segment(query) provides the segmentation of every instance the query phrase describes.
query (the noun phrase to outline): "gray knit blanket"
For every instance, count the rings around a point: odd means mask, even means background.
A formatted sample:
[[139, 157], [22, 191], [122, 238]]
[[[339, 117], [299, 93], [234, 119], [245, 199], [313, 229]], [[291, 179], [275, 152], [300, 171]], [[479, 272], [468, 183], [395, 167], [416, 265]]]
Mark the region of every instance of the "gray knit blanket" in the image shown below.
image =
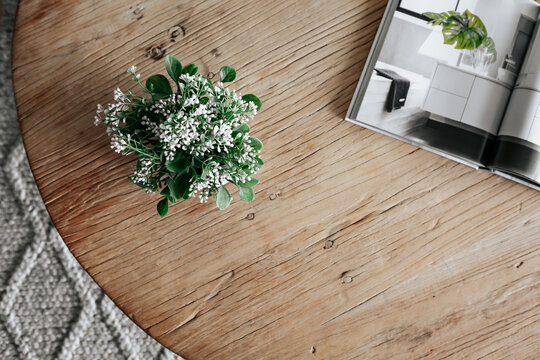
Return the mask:
[[65, 245], [53, 226], [42, 202], [29, 167], [21, 140], [13, 96], [10, 63], [11, 38], [17, 0], [1, 0], [2, 16], [0, 20], [0, 341], [0, 360], [22, 359], [79, 359], [83, 360], [104, 359], [180, 359], [147, 335], [126, 317], [101, 290], [80, 266]]

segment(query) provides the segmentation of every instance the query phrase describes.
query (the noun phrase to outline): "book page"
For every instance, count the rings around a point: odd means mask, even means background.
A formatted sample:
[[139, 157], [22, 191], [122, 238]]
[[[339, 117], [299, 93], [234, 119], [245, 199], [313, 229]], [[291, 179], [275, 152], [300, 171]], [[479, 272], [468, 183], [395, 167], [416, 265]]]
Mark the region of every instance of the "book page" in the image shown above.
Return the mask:
[[529, 47], [529, 51], [525, 59], [498, 135], [496, 149], [490, 167], [539, 183], [540, 179], [540, 17], [536, 23], [533, 36]]
[[[350, 121], [476, 167], [486, 166], [495, 147], [497, 136], [517, 78], [518, 68], [523, 65], [528, 47], [527, 37], [519, 36], [521, 29], [527, 30], [531, 23], [535, 24], [540, 9], [538, 4], [531, 0], [500, 0], [495, 7], [492, 0], [397, 0], [389, 2], [395, 9], [383, 22], [383, 36], [376, 42], [347, 118]], [[464, 31], [462, 37], [469, 39], [472, 31], [486, 36], [473, 44], [464, 44], [474, 49], [456, 49], [461, 44], [457, 40], [453, 42], [443, 32], [443, 23], [430, 23], [436, 16], [453, 26], [454, 34]], [[459, 26], [464, 23], [476, 24], [476, 29]], [[527, 35], [531, 40], [533, 29]]]

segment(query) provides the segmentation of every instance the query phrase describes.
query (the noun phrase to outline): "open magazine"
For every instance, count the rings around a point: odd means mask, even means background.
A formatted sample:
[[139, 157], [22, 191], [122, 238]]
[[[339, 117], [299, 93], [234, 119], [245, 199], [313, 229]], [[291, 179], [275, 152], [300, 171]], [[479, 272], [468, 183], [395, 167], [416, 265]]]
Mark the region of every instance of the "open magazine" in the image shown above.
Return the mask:
[[530, 0], [401, 0], [390, 0], [345, 120], [404, 141], [476, 168], [490, 171], [540, 190], [540, 4]]

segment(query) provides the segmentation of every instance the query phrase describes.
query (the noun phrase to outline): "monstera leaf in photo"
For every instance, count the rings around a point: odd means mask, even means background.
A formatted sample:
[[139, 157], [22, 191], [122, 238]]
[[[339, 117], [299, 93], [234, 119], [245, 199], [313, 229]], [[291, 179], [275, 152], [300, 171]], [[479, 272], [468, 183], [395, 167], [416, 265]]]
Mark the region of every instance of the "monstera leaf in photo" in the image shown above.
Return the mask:
[[444, 38], [444, 43], [450, 45], [455, 45], [455, 49], [466, 50], [474, 50], [482, 46], [486, 47], [489, 54], [491, 54], [493, 64], [497, 59], [497, 53], [494, 41], [488, 35], [486, 27], [480, 18], [468, 10], [462, 13], [451, 11], [439, 13], [427, 12], [422, 14], [429, 19], [429, 23], [435, 26], [442, 25], [442, 31]]

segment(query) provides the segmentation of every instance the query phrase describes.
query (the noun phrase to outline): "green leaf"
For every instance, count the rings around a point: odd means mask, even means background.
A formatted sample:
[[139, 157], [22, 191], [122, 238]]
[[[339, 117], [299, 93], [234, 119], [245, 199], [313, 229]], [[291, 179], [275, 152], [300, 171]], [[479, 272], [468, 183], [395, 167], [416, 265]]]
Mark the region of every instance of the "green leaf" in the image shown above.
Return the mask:
[[170, 196], [170, 189], [169, 187], [165, 187], [160, 193], [162, 195], [166, 196]]
[[195, 75], [197, 73], [198, 69], [198, 67], [197, 66], [193, 64], [190, 64], [183, 68], [182, 73], [183, 74]]
[[439, 25], [447, 20], [450, 15], [448, 12], [439, 13], [429, 12], [424, 12], [426, 13], [421, 14], [430, 19], [430, 23], [435, 26]]
[[251, 178], [251, 180], [241, 183], [238, 184], [238, 186], [247, 187], [252, 187], [258, 184], [259, 182], [260, 181], [256, 178]]
[[230, 66], [224, 66], [219, 70], [219, 75], [221, 82], [225, 83], [226, 82], [231, 82], [235, 80], [236, 76], [236, 72], [234, 68]]
[[146, 82], [146, 88], [152, 93], [157, 95], [161, 97], [167, 97], [173, 93], [171, 86], [169, 82], [165, 76], [160, 74], [158, 74], [150, 77]]
[[264, 165], [264, 161], [258, 156], [255, 157], [255, 158], [257, 162], [259, 165], [259, 166], [263, 166]]
[[247, 94], [243, 96], [242, 95], [242, 100], [246, 101], [247, 102], [252, 102], [256, 105], [257, 109], [257, 111], [260, 111], [262, 104], [261, 100], [256, 96], [252, 94]]
[[494, 41], [491, 37], [488, 37], [486, 40], [484, 45], [487, 47], [488, 53], [492, 55], [493, 59], [492, 58], [492, 63], [495, 63], [497, 60], [497, 53]]
[[188, 168], [190, 164], [189, 160], [186, 159], [183, 152], [179, 151], [175, 155], [174, 159], [166, 161], [165, 165], [167, 169], [168, 170], [174, 173], [180, 173], [184, 172]]
[[255, 197], [254, 190], [250, 187], [238, 186], [239, 191], [239, 195], [242, 201], [249, 203], [253, 201]]
[[180, 76], [181, 76], [182, 72], [182, 67], [181, 63], [178, 59], [171, 55], [167, 55], [167, 56], [165, 60], [165, 66], [168, 73], [171, 78], [177, 83]]
[[171, 191], [171, 195], [175, 197], [177, 199], [185, 198], [186, 193], [189, 191], [190, 182], [191, 178], [191, 176], [188, 172], [180, 175], [175, 178], [174, 181], [168, 183]]
[[263, 146], [262, 142], [258, 139], [253, 137], [249, 137], [249, 144], [257, 151], [261, 150]]
[[204, 164], [203, 163], [202, 170], [200, 177], [202, 179], [206, 179], [208, 177], [210, 170], [210, 168]]
[[[242, 138], [243, 140], [243, 135], [247, 134], [250, 130], [250, 127], [245, 123], [235, 128], [231, 134], [232, 138], [236, 140], [241, 141]], [[242, 136], [239, 136], [239, 134], [242, 134]]]
[[250, 130], [250, 128], [248, 124], [244, 123], [233, 129], [233, 132], [241, 133], [245, 134], [249, 132]]
[[216, 201], [217, 207], [221, 210], [225, 210], [230, 204], [232, 199], [230, 194], [226, 188], [225, 186], [221, 186], [217, 194]]
[[244, 166], [240, 169], [248, 176], [249, 176], [254, 172], [252, 171], [251, 171], [250, 167], [246, 165], [247, 166]]
[[166, 216], [168, 212], [168, 198], [166, 197], [160, 201], [158, 202], [157, 207], [158, 214], [162, 217]]

